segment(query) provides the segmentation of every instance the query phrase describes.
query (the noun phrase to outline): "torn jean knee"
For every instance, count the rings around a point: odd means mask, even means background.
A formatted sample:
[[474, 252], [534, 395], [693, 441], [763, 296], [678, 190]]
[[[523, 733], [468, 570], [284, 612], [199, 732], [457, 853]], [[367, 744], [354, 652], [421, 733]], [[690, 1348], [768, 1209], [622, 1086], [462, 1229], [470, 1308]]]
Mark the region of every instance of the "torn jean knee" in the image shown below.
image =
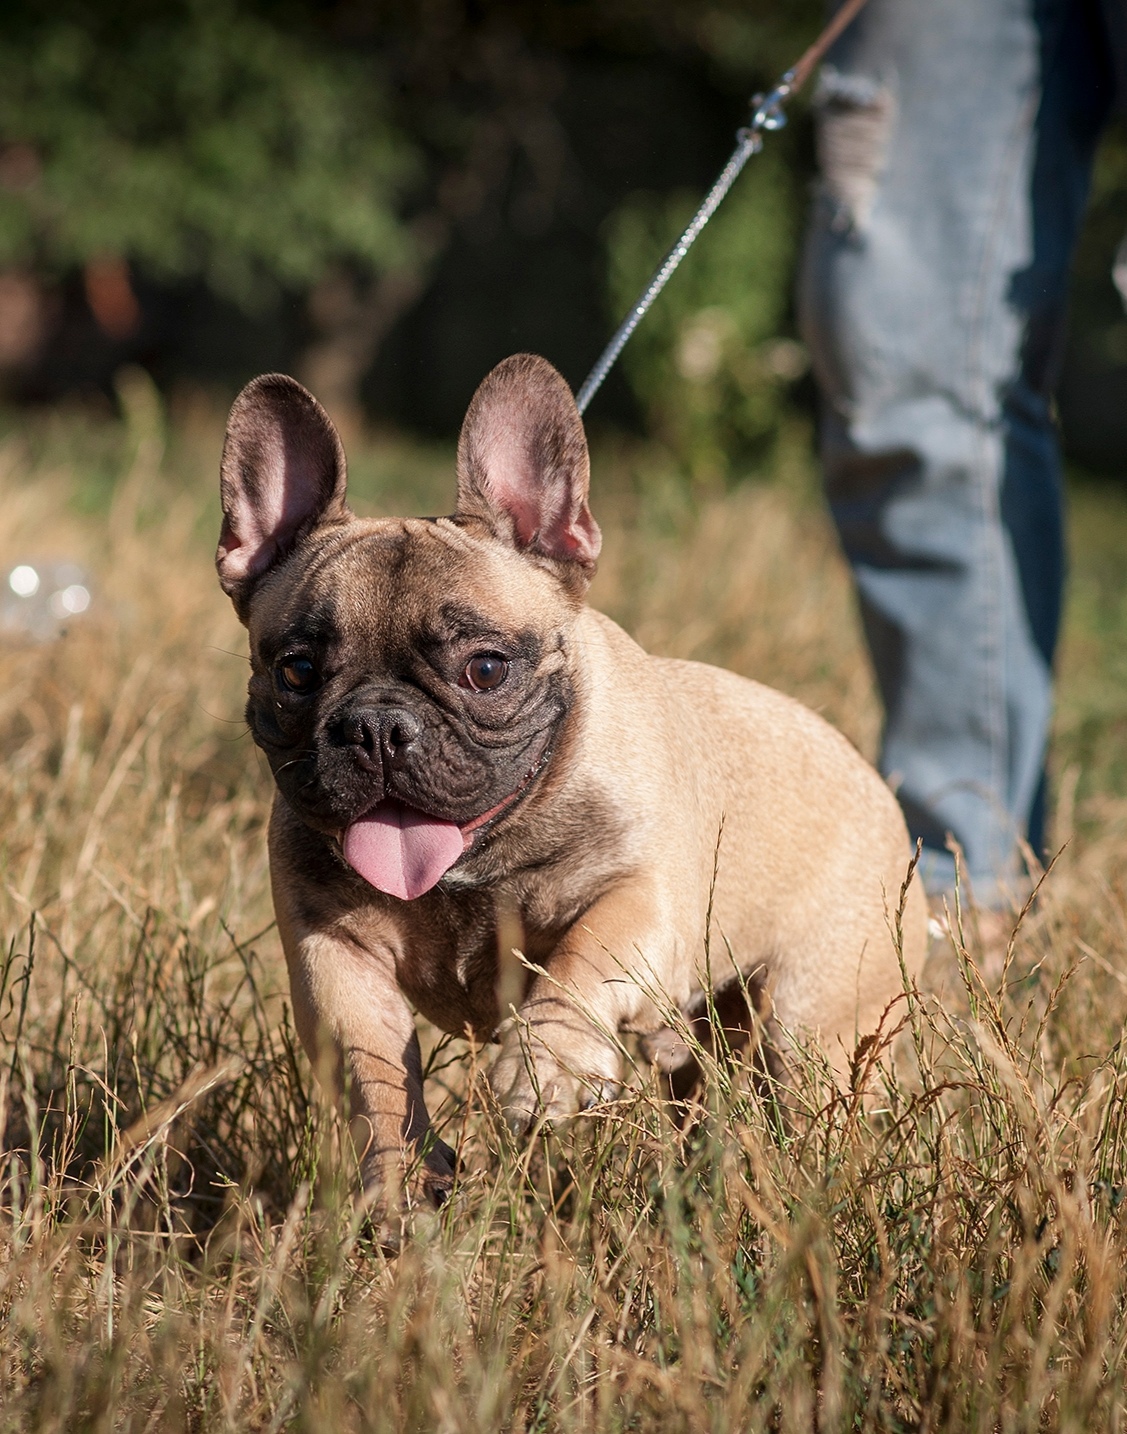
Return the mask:
[[821, 449], [831, 509], [857, 582], [865, 630], [887, 714], [879, 765], [898, 791], [912, 834], [925, 842], [928, 887], [942, 891], [954, 880], [948, 833], [960, 845], [977, 898], [993, 905], [1023, 876], [1019, 842], [1027, 835], [1036, 846], [1064, 565], [1060, 462], [1050, 398], [1065, 309], [1069, 265], [1101, 117], [1090, 97], [1102, 60], [1081, 8], [1062, 0], [871, 0], [831, 54], [816, 96], [820, 177], [802, 262], [798, 308], [822, 397]]
[[827, 64], [820, 75], [814, 98], [816, 147], [823, 201], [832, 212], [828, 223], [838, 231], [857, 231], [866, 228], [883, 171], [893, 127], [895, 104], [889, 88], [867, 77], [844, 74]]

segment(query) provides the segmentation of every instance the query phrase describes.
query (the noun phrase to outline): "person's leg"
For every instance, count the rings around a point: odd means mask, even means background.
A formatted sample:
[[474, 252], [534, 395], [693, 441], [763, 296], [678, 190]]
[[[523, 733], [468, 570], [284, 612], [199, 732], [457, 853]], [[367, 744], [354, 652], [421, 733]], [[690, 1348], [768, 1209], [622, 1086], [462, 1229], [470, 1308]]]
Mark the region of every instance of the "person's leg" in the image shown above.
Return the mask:
[[823, 400], [822, 453], [831, 508], [857, 581], [864, 624], [886, 709], [881, 767], [897, 789], [913, 835], [925, 842], [924, 877], [932, 891], [950, 887], [954, 870], [946, 833], [960, 842], [978, 901], [996, 905], [1019, 873], [1018, 838], [1040, 844], [1044, 753], [1051, 708], [1051, 665], [1059, 622], [1063, 567], [1060, 463], [1050, 405], [1063, 328], [1069, 264], [1084, 205], [1090, 162], [1112, 87], [1098, 11], [1079, 0], [872, 0], [831, 55], [820, 82], [818, 118], [822, 181], [809, 231], [799, 300]]

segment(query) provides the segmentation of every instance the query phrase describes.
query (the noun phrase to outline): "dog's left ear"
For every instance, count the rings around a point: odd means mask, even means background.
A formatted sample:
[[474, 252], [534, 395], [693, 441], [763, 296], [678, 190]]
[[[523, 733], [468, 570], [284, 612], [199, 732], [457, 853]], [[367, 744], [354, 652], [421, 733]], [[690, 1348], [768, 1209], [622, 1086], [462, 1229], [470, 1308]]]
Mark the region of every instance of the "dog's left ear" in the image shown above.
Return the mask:
[[548, 361], [535, 355], [520, 354], [503, 361], [486, 376], [472, 399], [462, 427], [458, 449], [458, 516], [483, 520], [496, 535], [521, 550], [566, 565], [563, 572], [590, 578], [601, 548], [601, 534], [588, 508], [589, 458], [582, 422], [568, 383]]
[[251, 595], [260, 578], [287, 555], [314, 526], [346, 518], [346, 461], [339, 435], [322, 406], [296, 380], [281, 374], [266, 374], [247, 384], [234, 403], [228, 421], [221, 465], [221, 497], [224, 519], [215, 560], [222, 588], [230, 596], [241, 619], [245, 621]]

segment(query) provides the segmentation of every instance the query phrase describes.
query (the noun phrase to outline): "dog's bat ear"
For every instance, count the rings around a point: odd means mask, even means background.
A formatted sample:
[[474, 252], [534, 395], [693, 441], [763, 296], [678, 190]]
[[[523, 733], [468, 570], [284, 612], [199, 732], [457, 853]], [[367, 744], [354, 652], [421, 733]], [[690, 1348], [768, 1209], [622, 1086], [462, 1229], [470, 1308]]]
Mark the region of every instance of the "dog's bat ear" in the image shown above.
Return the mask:
[[517, 547], [591, 575], [600, 550], [601, 534], [588, 508], [589, 456], [582, 422], [568, 383], [546, 359], [522, 353], [501, 362], [485, 377], [472, 399], [462, 427], [458, 449], [458, 516], [484, 520], [495, 534]]
[[326, 412], [307, 390], [289, 376], [268, 373], [252, 381], [239, 394], [229, 416], [221, 464], [222, 527], [216, 558], [220, 582], [244, 620], [252, 590], [263, 574], [291, 551], [302, 536], [318, 524], [345, 518], [346, 462], [341, 440]]

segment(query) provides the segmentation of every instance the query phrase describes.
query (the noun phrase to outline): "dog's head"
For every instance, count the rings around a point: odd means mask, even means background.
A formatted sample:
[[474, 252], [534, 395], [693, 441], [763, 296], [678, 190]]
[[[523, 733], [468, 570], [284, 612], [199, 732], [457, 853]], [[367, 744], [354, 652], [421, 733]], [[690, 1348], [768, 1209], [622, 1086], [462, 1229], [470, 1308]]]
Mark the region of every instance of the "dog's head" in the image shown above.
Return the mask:
[[500, 364], [484, 380], [470, 405], [459, 441], [457, 510], [451, 518], [361, 520], [347, 509], [345, 456], [336, 429], [315, 399], [290, 377], [265, 375], [244, 388], [231, 411], [222, 460], [223, 525], [216, 559], [220, 581], [249, 630], [252, 667], [246, 718], [288, 804], [308, 826], [339, 838], [344, 859], [371, 884], [402, 899], [420, 895], [516, 812], [542, 779], [582, 682], [570, 648], [570, 635], [599, 551], [600, 535], [587, 507], [589, 464], [582, 424], [567, 384], [545, 359], [520, 354]]

